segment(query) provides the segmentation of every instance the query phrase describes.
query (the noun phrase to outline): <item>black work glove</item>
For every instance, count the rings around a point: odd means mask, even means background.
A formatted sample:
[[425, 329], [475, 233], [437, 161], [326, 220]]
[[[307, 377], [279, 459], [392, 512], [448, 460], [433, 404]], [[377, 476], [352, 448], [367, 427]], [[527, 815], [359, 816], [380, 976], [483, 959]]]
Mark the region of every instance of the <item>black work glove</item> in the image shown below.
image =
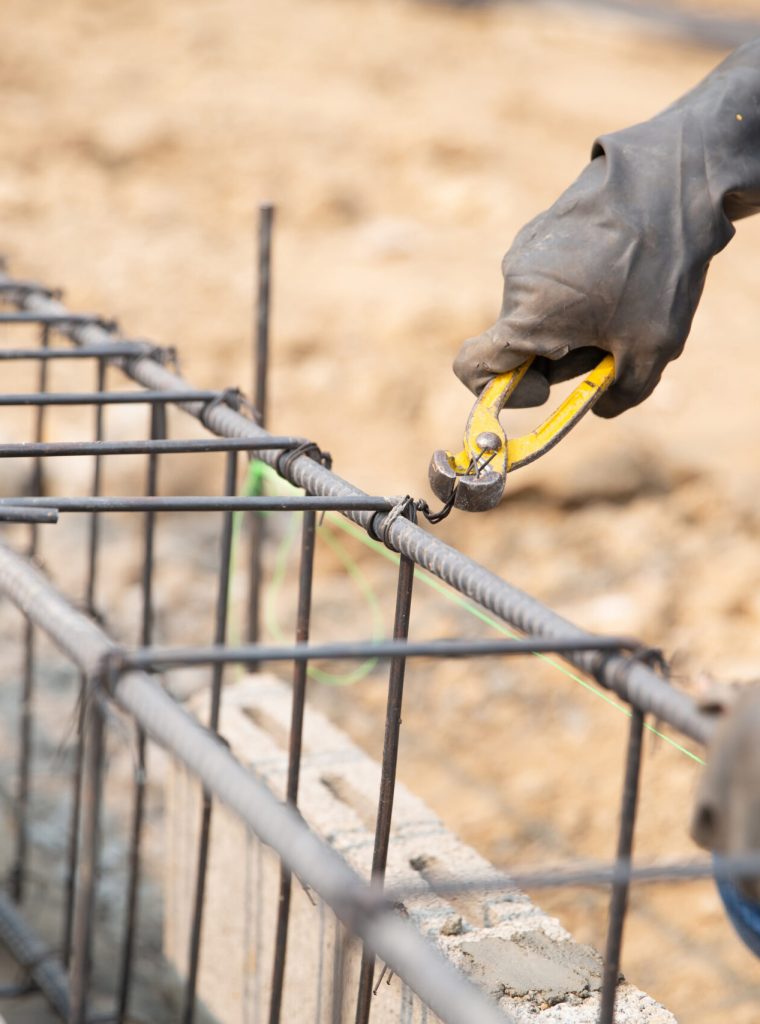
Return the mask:
[[596, 140], [590, 164], [553, 206], [522, 228], [503, 261], [504, 293], [501, 316], [488, 330], [464, 343], [454, 363], [455, 374], [476, 394], [495, 375], [513, 369], [531, 355], [538, 357], [511, 400], [511, 405], [540, 405], [548, 398], [550, 384], [586, 372], [607, 352], [615, 356], [616, 381], [593, 410], [609, 418], [645, 400], [657, 384], [667, 363], [682, 353], [711, 259], [734, 235], [732, 221], [760, 209], [760, 39], [740, 47], [691, 92], [651, 120]]

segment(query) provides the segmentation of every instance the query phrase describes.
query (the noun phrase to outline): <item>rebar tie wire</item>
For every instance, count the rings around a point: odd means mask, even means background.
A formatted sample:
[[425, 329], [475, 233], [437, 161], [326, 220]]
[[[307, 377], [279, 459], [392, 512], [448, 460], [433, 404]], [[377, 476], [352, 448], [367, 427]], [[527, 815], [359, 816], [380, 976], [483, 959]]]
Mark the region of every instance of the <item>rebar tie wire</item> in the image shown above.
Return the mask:
[[305, 440], [293, 449], [281, 452], [276, 458], [275, 467], [278, 474], [289, 481], [293, 462], [301, 455], [305, 455], [328, 467], [332, 465], [332, 458], [329, 452], [325, 452], [314, 442]]
[[[389, 512], [374, 513], [367, 526], [367, 531], [372, 539], [383, 543], [390, 551], [397, 551], [389, 542], [389, 532], [390, 528], [396, 520], [402, 517], [406, 518], [413, 522], [416, 522], [416, 502], [409, 494], [397, 500]], [[382, 515], [384, 517], [381, 523], [378, 517]]]
[[445, 519], [453, 509], [455, 505], [458, 483], [455, 482], [450, 495], [440, 509], [436, 512], [432, 511], [427, 501], [423, 499], [418, 499], [415, 503], [416, 510], [422, 513], [428, 523], [432, 525], [436, 525]]
[[149, 340], [141, 338], [125, 338], [125, 342], [142, 347], [143, 351], [136, 351], [134, 355], [127, 356], [124, 361], [130, 368], [133, 363], [142, 358], [150, 358], [161, 366], [177, 370], [179, 366], [178, 354], [176, 346], [163, 346]]
[[[401, 497], [389, 513], [376, 513], [370, 521], [367, 527], [367, 532], [373, 540], [384, 543], [389, 550], [394, 552], [398, 550], [388, 542], [389, 529], [396, 520], [402, 516], [416, 524], [416, 513], [421, 512], [429, 524], [435, 525], [444, 520], [454, 508], [456, 497], [456, 483], [451, 494], [438, 512], [432, 512], [427, 501], [423, 499], [415, 499], [408, 495]], [[387, 516], [381, 524], [377, 519], [379, 515]]]
[[206, 429], [213, 433], [213, 429], [208, 422], [207, 417], [210, 412], [219, 406], [225, 405], [234, 411], [239, 412], [244, 405], [245, 401], [241, 390], [236, 387], [230, 387], [221, 391], [215, 396], [205, 402], [199, 414], [200, 421]]

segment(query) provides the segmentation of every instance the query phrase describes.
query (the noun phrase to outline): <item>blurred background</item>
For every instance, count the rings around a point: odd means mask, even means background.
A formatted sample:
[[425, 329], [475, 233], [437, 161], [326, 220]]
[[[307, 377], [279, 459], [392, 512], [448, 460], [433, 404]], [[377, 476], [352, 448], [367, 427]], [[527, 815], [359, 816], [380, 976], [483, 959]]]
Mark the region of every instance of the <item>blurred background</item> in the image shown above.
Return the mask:
[[[758, 0], [650, 4], [589, 2], [454, 4], [400, 0], [108, 0], [67, 0], [43, 4], [4, 0], [0, 54], [0, 245], [15, 273], [65, 287], [69, 307], [117, 316], [125, 331], [179, 347], [182, 371], [197, 387], [250, 386], [255, 209], [262, 200], [277, 204], [269, 429], [311, 437], [334, 454], [336, 472], [373, 493], [426, 495], [429, 453], [458, 444], [471, 399], [449, 369], [460, 342], [494, 321], [501, 299], [500, 259], [519, 226], [553, 201], [583, 167], [595, 136], [651, 116], [695, 83], [760, 22]], [[612, 423], [589, 417], [557, 450], [509, 479], [502, 507], [484, 517], [456, 513], [439, 530], [446, 539], [584, 627], [639, 635], [672, 656], [678, 684], [695, 687], [703, 677], [751, 679], [760, 666], [760, 399], [758, 248], [760, 220], [749, 220], [711, 269], [690, 342], [649, 402]], [[505, 867], [611, 855], [625, 724], [618, 712], [542, 667], [463, 677], [461, 666], [443, 666], [438, 679], [410, 692], [400, 772], [462, 836]], [[689, 1023], [757, 1021], [760, 990], [756, 961], [735, 941], [709, 885], [636, 892], [624, 957], [626, 974]], [[698, 765], [670, 747], [649, 750], [639, 850], [649, 857], [695, 853], [685, 833]], [[375, 754], [383, 685], [380, 679], [350, 693], [326, 690], [317, 698]], [[605, 905], [596, 894], [564, 893], [539, 896], [582, 940], [602, 943]], [[508, 434], [534, 426], [537, 412], [506, 415]]]

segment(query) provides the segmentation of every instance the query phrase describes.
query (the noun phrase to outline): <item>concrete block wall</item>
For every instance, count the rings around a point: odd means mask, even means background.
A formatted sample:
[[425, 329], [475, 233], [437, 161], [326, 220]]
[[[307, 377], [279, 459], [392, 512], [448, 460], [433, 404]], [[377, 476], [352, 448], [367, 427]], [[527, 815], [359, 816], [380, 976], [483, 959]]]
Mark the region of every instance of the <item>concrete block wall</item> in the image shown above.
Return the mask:
[[[415, 925], [477, 983], [494, 996], [519, 1024], [596, 1024], [602, 961], [592, 949], [575, 943], [568, 933], [519, 891], [443, 899], [431, 891], [404, 904]], [[279, 861], [223, 807], [214, 805], [199, 988], [204, 1007], [223, 1024], [263, 1024], [267, 1019], [279, 881]], [[299, 805], [306, 821], [364, 877], [369, 877], [380, 767], [318, 712], [307, 707]], [[343, 950], [340, 931], [330, 910], [294, 881], [282, 1020], [292, 1024], [328, 1024], [332, 1019], [333, 975], [341, 966], [346, 976], [346, 1019], [351, 1019], [361, 950], [354, 941]], [[284, 794], [291, 689], [272, 675], [245, 676], [225, 689], [220, 730], [237, 757], [257, 772], [280, 797]], [[183, 768], [174, 764], [167, 774], [167, 842], [165, 866], [165, 953], [180, 974], [186, 971], [188, 935], [194, 888], [201, 795], [198, 786]], [[417, 881], [437, 872], [470, 878], [493, 873], [490, 864], [450, 833], [424, 803], [399, 784], [396, 791], [388, 870], [388, 884]], [[379, 986], [372, 1010], [372, 1024], [434, 1024], [437, 1020], [396, 976]], [[632, 985], [621, 985], [616, 1018], [619, 1023], [674, 1024], [674, 1016]], [[203, 721], [207, 719], [207, 695], [193, 700], [189, 708]]]

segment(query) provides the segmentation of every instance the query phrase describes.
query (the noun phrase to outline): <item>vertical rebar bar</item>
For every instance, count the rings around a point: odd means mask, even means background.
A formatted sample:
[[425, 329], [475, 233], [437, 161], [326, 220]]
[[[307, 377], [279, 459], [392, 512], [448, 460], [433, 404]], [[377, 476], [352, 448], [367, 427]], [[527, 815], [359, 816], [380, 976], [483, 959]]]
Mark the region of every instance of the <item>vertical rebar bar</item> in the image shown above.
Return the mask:
[[274, 208], [273, 204], [262, 204], [259, 209], [257, 267], [257, 289], [255, 339], [255, 353], [253, 390], [255, 410], [259, 424], [265, 427], [267, 419], [267, 397], [271, 296], [271, 260]]
[[[83, 674], [79, 676], [78, 712], [76, 731], [74, 772], [72, 782], [72, 799], [68, 850], [62, 948], [62, 963], [68, 967], [71, 952], [72, 930], [76, 872], [79, 844], [79, 825], [83, 763], [83, 735], [87, 680]], [[85, 588], [85, 607], [90, 616], [97, 618], [95, 603], [100, 535], [100, 521], [98, 512], [92, 512], [89, 517], [87, 578]], [[90, 492], [93, 497], [100, 495], [102, 480], [102, 457], [96, 454], [94, 458]], [[95, 440], [100, 441], [104, 436], [104, 406], [97, 404], [95, 408], [94, 432]], [[97, 360], [96, 390], [105, 391], [107, 363], [103, 357]]]
[[97, 695], [92, 691], [93, 681], [90, 682], [85, 700], [84, 726], [82, 740], [84, 750], [82, 788], [81, 852], [77, 862], [76, 885], [73, 918], [70, 981], [70, 1024], [85, 1024], [87, 1017], [89, 981], [91, 970], [92, 926], [94, 918], [99, 842], [104, 732], [104, 722]]
[[[372, 878], [375, 883], [382, 884], [385, 875], [390, 835], [398, 756], [404, 679], [406, 662], [404, 657], [393, 658], [390, 667], [379, 797], [372, 865]], [[393, 639], [407, 639], [408, 635], [414, 575], [414, 562], [405, 556], [400, 556]], [[365, 947], [363, 951], [359, 979], [359, 986], [355, 1024], [367, 1024], [370, 1015], [375, 959], [374, 953]]]
[[[24, 665], [20, 706], [19, 743], [19, 764], [16, 805], [16, 849], [14, 863], [10, 873], [10, 888], [13, 899], [19, 903], [23, 900], [28, 842], [28, 824], [34, 716], [35, 662], [35, 628], [28, 618], [24, 625]], [[31, 491], [34, 496], [42, 496], [44, 487], [42, 458], [36, 458], [33, 465]], [[39, 444], [44, 438], [45, 407], [39, 405], [35, 411], [35, 439]], [[40, 393], [46, 392], [48, 384], [48, 364], [46, 359], [41, 359], [38, 368], [38, 389]], [[38, 547], [38, 526], [31, 523], [28, 553], [31, 559], [36, 558]], [[50, 327], [43, 324], [40, 335], [40, 346], [44, 349], [49, 347]]]
[[[86, 607], [90, 615], [95, 616], [95, 594], [97, 578], [97, 565], [99, 546], [100, 519], [97, 513], [93, 511], [89, 518], [88, 553], [88, 573], [86, 587]], [[102, 466], [101, 456], [96, 454], [94, 458], [91, 491], [92, 496], [100, 496], [101, 488]], [[103, 428], [105, 407], [98, 403], [95, 407], [95, 439], [99, 441], [103, 439]], [[106, 359], [100, 358], [97, 363], [97, 372], [96, 391], [101, 392], [105, 391], [106, 369]]]
[[[632, 706], [621, 807], [617, 852], [617, 867], [630, 868], [638, 800], [644, 720], [643, 712]], [[624, 879], [613, 884], [611, 892], [599, 1024], [613, 1024], [615, 1003], [620, 964], [623, 930], [627, 911], [630, 882]]]
[[[202, 933], [204, 899], [209, 850], [212, 804], [210, 795], [205, 790], [202, 799], [202, 810], [198, 852], [196, 886], [190, 935], [187, 978], [181, 1020], [183, 1024], [192, 1024], [195, 1015], [197, 981]], [[214, 644], [225, 644], [227, 629], [231, 556], [234, 513], [227, 511], [224, 515], [221, 542], [221, 561], [219, 573], [214, 636]], [[211, 686], [211, 704], [209, 720], [209, 730], [214, 733], [218, 732], [224, 665], [218, 664], [213, 667]], [[230, 496], [236, 494], [237, 466], [237, 453], [232, 451], [227, 454], [225, 493]]]
[[[272, 984], [269, 1020], [270, 1024], [279, 1024], [281, 1012], [292, 885], [292, 874], [281, 863], [279, 900], [272, 976]], [[297, 803], [302, 749], [303, 727], [308, 665], [306, 661], [296, 662], [294, 668], [286, 800], [295, 807]], [[303, 516], [303, 521], [296, 630], [295, 635], [296, 643], [307, 643], [309, 639], [316, 532], [316, 512], [306, 511]]]
[[[271, 204], [263, 204], [259, 210], [257, 258], [257, 291], [254, 339], [255, 344], [253, 392], [256, 417], [260, 426], [266, 426], [267, 416], [267, 393], [269, 354], [271, 291], [271, 261], [274, 208]], [[256, 643], [260, 636], [260, 605], [262, 558], [265, 525], [262, 514], [252, 513], [249, 519], [250, 552], [248, 605], [246, 634], [249, 642]], [[252, 671], [259, 670], [256, 662], [247, 667]]]
[[[128, 1010], [138, 918], [138, 904], [140, 877], [140, 859], [145, 808], [146, 766], [146, 734], [138, 725], [136, 737], [137, 744], [134, 789], [134, 797], [129, 859], [129, 875], [126, 906], [125, 927], [117, 1008], [117, 1024], [123, 1024]], [[144, 517], [144, 546], [142, 584], [142, 617], [140, 635], [141, 646], [152, 644], [154, 615], [153, 584], [155, 525], [155, 511], [148, 510]], [[151, 438], [155, 440], [166, 436], [166, 411], [163, 403], [153, 403], [151, 410]], [[157, 495], [159, 454], [152, 451], [148, 456], [146, 496]]]
[[346, 980], [346, 970], [349, 947], [349, 937], [340, 921], [336, 917], [335, 922], [335, 935], [333, 955], [332, 976], [331, 1024], [343, 1024]]

